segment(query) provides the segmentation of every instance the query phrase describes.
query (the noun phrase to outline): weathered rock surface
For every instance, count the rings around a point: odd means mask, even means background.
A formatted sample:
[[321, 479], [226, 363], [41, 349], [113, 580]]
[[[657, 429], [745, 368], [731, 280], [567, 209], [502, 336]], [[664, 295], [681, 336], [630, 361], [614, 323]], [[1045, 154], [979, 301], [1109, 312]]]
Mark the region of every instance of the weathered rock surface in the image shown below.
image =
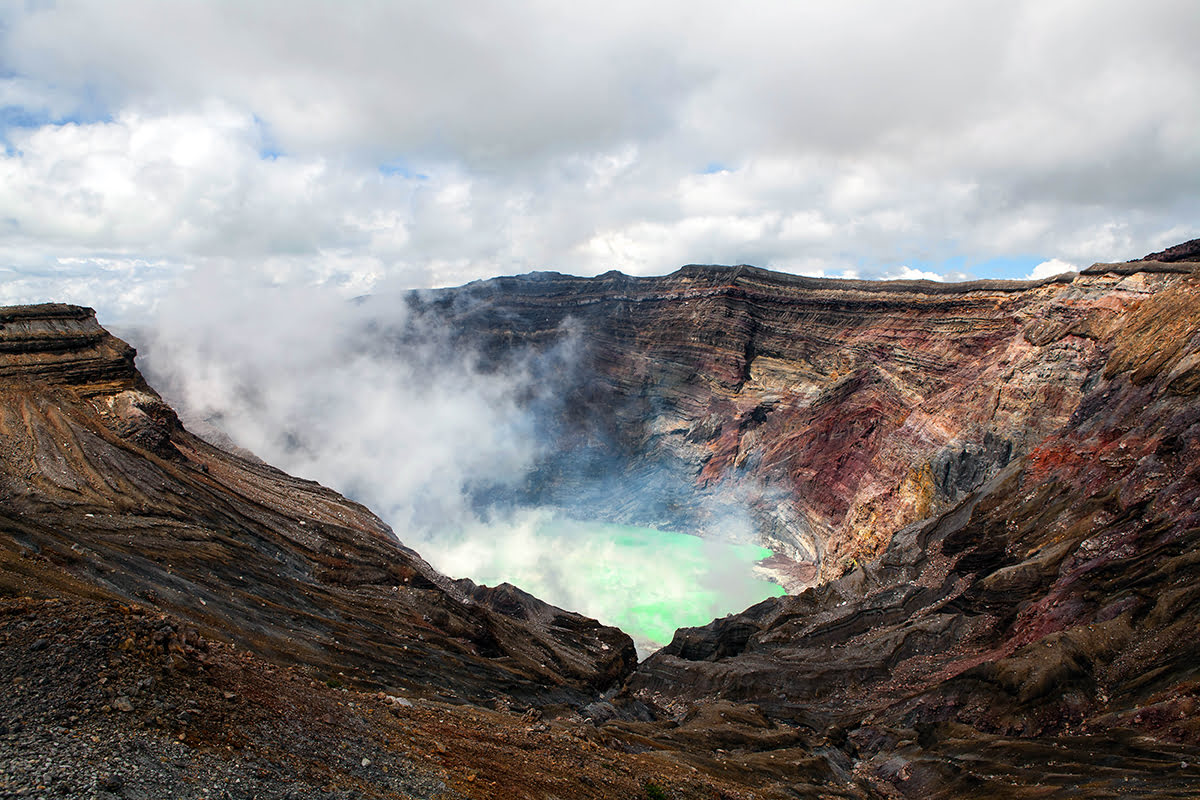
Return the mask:
[[593, 431], [602, 417], [636, 473], [674, 457], [699, 495], [720, 485], [750, 486], [767, 512], [789, 503], [770, 533], [817, 560], [828, 583], [677, 634], [671, 645], [645, 661], [627, 683], [626, 695], [683, 719], [723, 702], [756, 709], [768, 719], [827, 736], [883, 796], [1188, 796], [1200, 791], [1200, 730], [1194, 723], [1200, 643], [1192, 633], [1200, 612], [1200, 272], [1188, 244], [1136, 262], [1106, 264], [1039, 283], [879, 284], [798, 279], [747, 268], [687, 268], [664, 278], [530, 276], [469, 286], [438, 299], [471, 335], [503, 350], [514, 342], [543, 342], [574, 330], [597, 377], [576, 400]]
[[501, 361], [527, 349], [573, 340], [577, 360], [555, 434], [559, 444], [532, 488], [534, 499], [566, 505], [591, 502], [594, 513], [685, 530], [704, 529], [706, 515], [726, 497], [736, 497], [752, 507], [769, 544], [793, 559], [815, 563], [822, 577], [835, 577], [884, 551], [896, 530], [949, 508], [1072, 418], [1106, 352], [1102, 346], [1125, 310], [1192, 269], [1186, 264], [1135, 263], [1035, 282], [989, 281], [959, 284], [902, 281], [874, 282], [801, 278], [748, 267], [687, 267], [662, 278], [631, 278], [614, 272], [590, 280], [546, 273], [488, 281], [425, 295], [414, 305], [450, 321], [465, 339]]
[[1167, 263], [1176, 262], [1195, 262], [1200, 261], [1200, 239], [1195, 239], [1170, 247], [1165, 250], [1150, 254], [1142, 258], [1141, 261], [1151, 261]]
[[0, 593], [40, 596], [61, 593], [126, 600], [173, 612], [202, 630], [285, 663], [303, 663], [323, 678], [448, 695], [465, 700], [527, 703], [584, 702], [623, 678], [636, 661], [632, 643], [624, 633], [516, 592], [502, 609], [443, 577], [397, 542], [391, 531], [368, 510], [320, 486], [223, 452], [190, 435], [133, 367], [134, 350], [103, 331], [90, 310], [66, 306], [34, 306], [0, 310]]
[[[979, 797], [1003, 783], [1042, 785], [1090, 796], [1186, 796], [1200, 790], [1200, 730], [1195, 721], [1200, 642], [1193, 633], [1200, 613], [1200, 286], [1196, 271], [1135, 302], [1103, 305], [1104, 325], [1083, 322], [1094, 335], [1071, 414], [951, 509], [898, 531], [880, 559], [861, 565], [836, 581], [676, 635], [671, 645], [648, 659], [628, 683], [632, 695], [680, 711], [718, 699], [759, 703], [769, 717], [843, 733], [867, 772], [905, 796]], [[1027, 764], [1052, 754], [1054, 767], [1032, 776]], [[1138, 764], [1157, 763], [1157, 774], [1130, 775]], [[1035, 796], [1033, 787], [1007, 790], [1006, 796]]]
[[[266, 800], [350, 799], [523, 800], [554, 797], [587, 800], [645, 797], [648, 784], [663, 788], [673, 798], [725, 798], [731, 800], [795, 797], [768, 776], [733, 769], [728, 777], [693, 754], [664, 742], [647, 748], [645, 734], [599, 729], [575, 721], [418, 697], [329, 686], [296, 668], [280, 667], [241, 649], [206, 638], [176, 617], [141, 606], [97, 600], [0, 597], [0, 684], [5, 688], [0, 710], [0, 796], [208, 800], [227, 797]], [[804, 738], [767, 726], [794, 746]], [[680, 745], [687, 732], [698, 733], [690, 724], [679, 731]], [[788, 766], [786, 774], [806, 774]]]

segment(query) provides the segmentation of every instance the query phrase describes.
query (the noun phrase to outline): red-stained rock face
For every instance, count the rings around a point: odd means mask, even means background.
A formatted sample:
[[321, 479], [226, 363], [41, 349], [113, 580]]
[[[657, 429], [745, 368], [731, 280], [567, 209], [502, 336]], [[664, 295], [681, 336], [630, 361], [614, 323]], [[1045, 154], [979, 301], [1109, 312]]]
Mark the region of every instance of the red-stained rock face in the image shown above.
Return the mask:
[[[1078, 305], [1087, 333], [1011, 344], [1028, 352], [1078, 338], [1080, 376], [1067, 372], [1062, 385], [1024, 375], [1025, 391], [1056, 411], [1049, 426], [1033, 407], [1024, 412], [1033, 423], [1007, 466], [944, 511], [894, 533], [880, 558], [799, 596], [772, 600], [704, 628], [677, 632], [674, 643], [645, 662], [628, 684], [634, 696], [679, 708], [714, 697], [760, 703], [772, 717], [848, 729], [874, 774], [899, 791], [962, 797], [982, 775], [1006, 774], [1016, 753], [1052, 745], [1068, 763], [1087, 763], [1099, 752], [1122, 752], [1135, 732], [1157, 758], [1172, 747], [1200, 747], [1200, 731], [1183, 708], [1191, 706], [1200, 646], [1194, 632], [1200, 610], [1200, 407], [1194, 402], [1200, 343], [1200, 274], [1180, 274], [1140, 297], [1126, 297], [1120, 283], [1091, 309]], [[1106, 796], [1117, 785], [1095, 775], [1090, 796]], [[1118, 771], [1129, 767], [1123, 757], [1112, 757]], [[1163, 776], [1160, 791], [1175, 778]]]

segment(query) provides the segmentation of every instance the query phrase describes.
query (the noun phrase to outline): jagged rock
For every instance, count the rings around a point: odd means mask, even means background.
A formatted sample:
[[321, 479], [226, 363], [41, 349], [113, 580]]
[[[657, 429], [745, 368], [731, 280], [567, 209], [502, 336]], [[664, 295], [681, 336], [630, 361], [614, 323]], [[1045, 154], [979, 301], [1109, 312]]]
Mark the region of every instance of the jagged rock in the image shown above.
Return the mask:
[[1150, 254], [1140, 259], [1144, 261], [1151, 261], [1171, 263], [1176, 262], [1200, 262], [1200, 239], [1195, 239], [1170, 247], [1165, 250]]

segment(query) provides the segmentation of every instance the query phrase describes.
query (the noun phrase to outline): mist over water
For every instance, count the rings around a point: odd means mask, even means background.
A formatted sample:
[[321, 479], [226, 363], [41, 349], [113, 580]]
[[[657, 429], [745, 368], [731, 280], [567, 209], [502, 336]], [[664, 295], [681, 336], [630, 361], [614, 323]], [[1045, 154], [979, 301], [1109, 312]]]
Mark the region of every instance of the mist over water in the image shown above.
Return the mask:
[[165, 303], [156, 319], [145, 328], [121, 331], [139, 350], [139, 364], [149, 381], [178, 409], [186, 425], [202, 433], [209, 424], [262, 459], [289, 472], [321, 482], [367, 505], [391, 525], [399, 539], [444, 573], [492, 585], [506, 580], [553, 604], [617, 625], [634, 635], [643, 654], [669, 641], [675, 627], [701, 624], [783, 591], [753, 576], [752, 563], [770, 552], [750, 544], [750, 527], [736, 505], [723, 509], [721, 529], [704, 531], [710, 539], [572, 518], [564, 509], [513, 502], [541, 464], [562, 462], [562, 454], [551, 454], [553, 423], [571, 370], [577, 339], [568, 334], [548, 352], [515, 354], [501, 371], [483, 367], [475, 353], [451, 345], [451, 332], [438, 323], [416, 318], [409, 310], [406, 291], [385, 291], [353, 301], [319, 288], [246, 288], [209, 275]]
[[783, 588], [754, 575], [752, 565], [772, 552], [753, 544], [737, 544], [641, 527], [572, 519], [549, 508], [524, 509], [508, 517], [501, 525], [503, 535], [495, 538], [496, 526], [481, 522], [482, 529], [441, 533], [420, 546], [432, 553], [439, 568], [489, 584], [510, 582], [553, 604], [580, 611], [631, 633], [643, 655], [670, 642], [676, 628], [703, 625], [715, 618], [741, 610], [769, 596], [783, 595]]

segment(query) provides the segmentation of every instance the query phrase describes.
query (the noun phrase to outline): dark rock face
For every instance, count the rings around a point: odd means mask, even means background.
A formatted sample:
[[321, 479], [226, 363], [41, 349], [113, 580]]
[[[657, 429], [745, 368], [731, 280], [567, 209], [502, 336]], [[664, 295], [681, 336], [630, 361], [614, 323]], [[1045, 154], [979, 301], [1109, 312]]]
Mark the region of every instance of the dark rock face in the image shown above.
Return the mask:
[[1151, 261], [1171, 263], [1176, 262], [1193, 262], [1200, 261], [1200, 239], [1194, 239], [1143, 257], [1142, 261]]
[[51, 591], [123, 599], [172, 612], [210, 633], [284, 663], [303, 663], [322, 676], [374, 686], [391, 686], [479, 701], [497, 699], [522, 703], [583, 702], [622, 679], [636, 662], [632, 642], [624, 633], [520, 594], [520, 616], [451, 582], [398, 543], [386, 525], [364, 508], [320, 486], [223, 452], [190, 435], [133, 368], [133, 349], [103, 331], [90, 310], [64, 306], [5, 308], [0, 318], [0, 593], [41, 595]]

